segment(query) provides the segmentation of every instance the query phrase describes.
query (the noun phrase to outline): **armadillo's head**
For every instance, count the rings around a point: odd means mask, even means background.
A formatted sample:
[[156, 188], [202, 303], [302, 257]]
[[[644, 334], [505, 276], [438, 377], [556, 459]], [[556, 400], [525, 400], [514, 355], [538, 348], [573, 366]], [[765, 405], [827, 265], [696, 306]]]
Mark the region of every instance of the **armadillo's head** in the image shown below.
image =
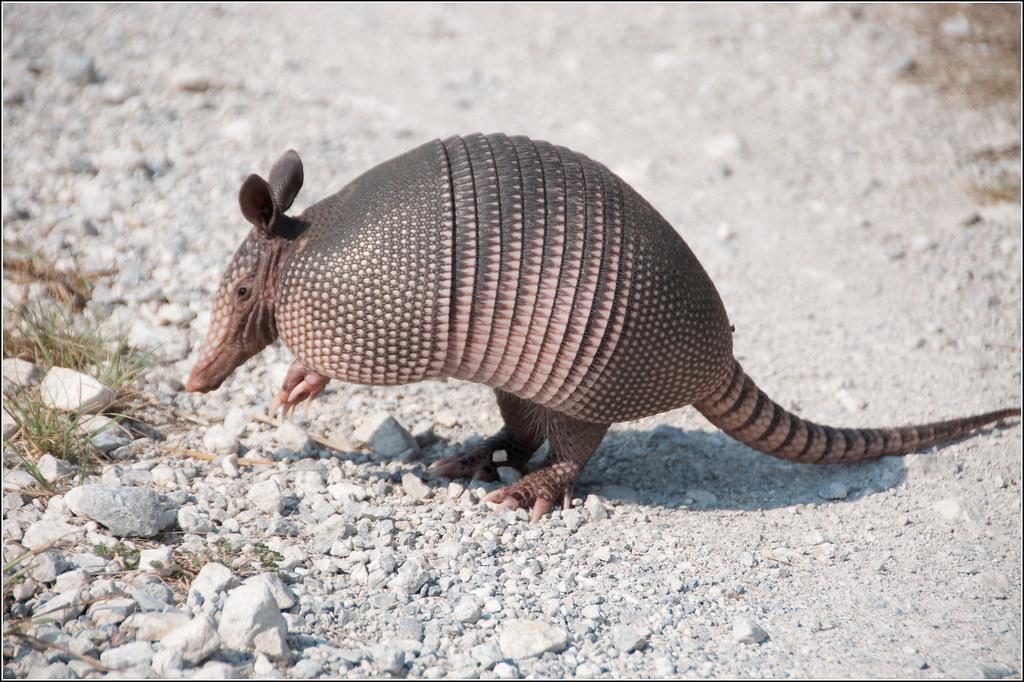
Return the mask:
[[238, 249], [223, 276], [212, 309], [209, 327], [200, 358], [187, 380], [186, 389], [191, 392], [205, 392], [217, 389], [233, 370], [278, 338], [274, 314], [279, 274], [303, 228], [302, 223], [284, 215], [301, 186], [303, 178], [301, 162], [296, 152], [290, 150], [273, 166], [269, 183], [258, 175], [250, 175], [242, 185], [239, 196], [242, 213], [254, 227]]

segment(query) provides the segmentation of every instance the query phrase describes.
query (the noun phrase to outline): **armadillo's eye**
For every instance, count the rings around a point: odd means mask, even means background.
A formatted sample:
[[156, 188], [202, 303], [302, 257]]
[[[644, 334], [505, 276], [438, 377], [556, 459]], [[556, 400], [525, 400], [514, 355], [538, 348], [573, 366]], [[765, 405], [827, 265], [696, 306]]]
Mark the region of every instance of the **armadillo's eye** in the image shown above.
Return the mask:
[[237, 294], [240, 299], [243, 299], [247, 297], [249, 293], [249, 287], [242, 285], [237, 290]]

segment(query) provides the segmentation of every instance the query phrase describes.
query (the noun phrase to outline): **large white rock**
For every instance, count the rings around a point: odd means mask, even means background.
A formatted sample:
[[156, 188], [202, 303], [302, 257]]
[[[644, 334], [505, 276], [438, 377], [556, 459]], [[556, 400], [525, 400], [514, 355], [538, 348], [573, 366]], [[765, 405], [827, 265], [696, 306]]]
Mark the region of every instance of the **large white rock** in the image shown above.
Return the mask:
[[271, 658], [285, 658], [289, 653], [286, 642], [287, 626], [274, 596], [263, 582], [252, 582], [236, 588], [229, 593], [223, 607], [219, 628], [220, 637], [227, 647], [244, 651], [253, 651], [264, 654]]
[[567, 631], [563, 627], [538, 621], [519, 619], [513, 619], [504, 624], [499, 635], [499, 645], [504, 655], [509, 659], [518, 660], [538, 656], [549, 651], [558, 653], [564, 650], [568, 643]]
[[113, 403], [117, 393], [94, 378], [71, 369], [54, 367], [47, 372], [40, 387], [41, 397], [44, 404], [55, 409], [85, 413], [98, 413]]
[[215, 598], [217, 594], [223, 591], [235, 581], [235, 576], [229, 568], [217, 562], [206, 563], [193, 580], [189, 589], [189, 602], [195, 601], [193, 595], [197, 595], [205, 601], [209, 601]]
[[180, 652], [183, 660], [196, 666], [221, 648], [221, 639], [214, 624], [208, 616], [203, 614], [179, 626], [170, 632], [159, 642], [162, 649]]
[[99, 485], [73, 487], [65, 496], [65, 501], [69, 509], [77, 515], [87, 517], [104, 525], [117, 537], [152, 537], [174, 524], [177, 518], [177, 505], [164, 496], [148, 488]]

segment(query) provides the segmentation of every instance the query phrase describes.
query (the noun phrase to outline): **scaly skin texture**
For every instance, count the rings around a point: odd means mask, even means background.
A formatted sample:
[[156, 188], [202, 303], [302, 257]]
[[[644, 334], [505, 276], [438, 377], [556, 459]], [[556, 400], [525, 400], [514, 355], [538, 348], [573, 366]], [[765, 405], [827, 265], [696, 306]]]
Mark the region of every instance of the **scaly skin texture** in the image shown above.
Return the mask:
[[[273, 404], [290, 412], [300, 401], [313, 399], [331, 379], [390, 386], [442, 376], [483, 383], [494, 388], [506, 427], [468, 452], [435, 463], [435, 475], [496, 478], [495, 451], [505, 450], [508, 465], [520, 470], [546, 439], [552, 453], [542, 467], [486, 499], [506, 508], [530, 508], [535, 520], [559, 501], [568, 505], [577, 477], [611, 425], [691, 404], [727, 433], [758, 451], [801, 462], [850, 462], [907, 452], [952, 440], [987, 424], [1021, 414], [1017, 408], [934, 424], [893, 429], [841, 429], [813, 424], [782, 409], [761, 392], [733, 358], [731, 327], [715, 286], [681, 237], [642, 197], [604, 166], [567, 149], [522, 137], [476, 134], [431, 142], [375, 167], [294, 219], [284, 215], [302, 180], [301, 164], [292, 151], [274, 166], [269, 183], [250, 175], [239, 196], [243, 213], [255, 228], [222, 280], [204, 356], [189, 380], [189, 390], [208, 390], [279, 333], [297, 358]], [[255, 284], [261, 305], [241, 305], [236, 295], [240, 281]]]

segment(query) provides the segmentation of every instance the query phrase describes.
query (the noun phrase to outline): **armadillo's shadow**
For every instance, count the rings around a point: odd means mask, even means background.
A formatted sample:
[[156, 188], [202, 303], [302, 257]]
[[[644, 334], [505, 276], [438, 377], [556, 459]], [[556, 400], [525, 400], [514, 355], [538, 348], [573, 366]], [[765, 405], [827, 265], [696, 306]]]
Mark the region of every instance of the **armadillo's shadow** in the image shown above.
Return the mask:
[[813, 465], [792, 463], [753, 451], [720, 432], [686, 431], [663, 425], [651, 430], [615, 430], [606, 436], [597, 455], [590, 461], [577, 486], [577, 497], [595, 493], [612, 500], [672, 508], [753, 510], [851, 500], [898, 486], [906, 479], [906, 463], [902, 458], [890, 457], [851, 465]]

